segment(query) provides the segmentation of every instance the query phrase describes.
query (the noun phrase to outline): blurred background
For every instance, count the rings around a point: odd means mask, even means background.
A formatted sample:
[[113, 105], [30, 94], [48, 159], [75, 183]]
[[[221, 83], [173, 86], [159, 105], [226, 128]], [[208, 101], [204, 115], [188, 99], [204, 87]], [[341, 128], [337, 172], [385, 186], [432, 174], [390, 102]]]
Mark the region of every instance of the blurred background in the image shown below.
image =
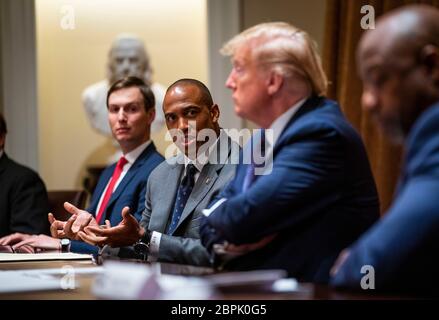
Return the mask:
[[[362, 32], [360, 22], [364, 15], [361, 11], [364, 5], [372, 6], [374, 17], [394, 8], [409, 3], [421, 2], [439, 5], [438, 1], [412, 1], [390, 0], [371, 1], [327, 0], [159, 0], [0, 0], [0, 109], [5, 115], [9, 129], [5, 151], [14, 159], [37, 170], [45, 182], [48, 190], [81, 188], [88, 167], [105, 165], [114, 148], [111, 140], [91, 129], [80, 96], [86, 87], [106, 78], [106, 64], [111, 43], [118, 34], [128, 32], [136, 35], [143, 40], [150, 56], [153, 69], [153, 80], [166, 87], [179, 78], [188, 77], [199, 79], [207, 84], [221, 109], [221, 125], [226, 128], [241, 128], [254, 126], [234, 116], [230, 94], [223, 85], [231, 68], [229, 58], [221, 57], [218, 51], [222, 44], [235, 34], [257, 23], [271, 21], [287, 21], [307, 31], [315, 39], [323, 58], [323, 63], [331, 84], [328, 96], [339, 101], [347, 117], [362, 135], [366, 145], [380, 194], [383, 211], [391, 200], [398, 173], [401, 155], [400, 147], [391, 146], [375, 128], [360, 108], [361, 84], [356, 74], [355, 49]], [[168, 143], [164, 140], [165, 127], [152, 136], [162, 154]]]

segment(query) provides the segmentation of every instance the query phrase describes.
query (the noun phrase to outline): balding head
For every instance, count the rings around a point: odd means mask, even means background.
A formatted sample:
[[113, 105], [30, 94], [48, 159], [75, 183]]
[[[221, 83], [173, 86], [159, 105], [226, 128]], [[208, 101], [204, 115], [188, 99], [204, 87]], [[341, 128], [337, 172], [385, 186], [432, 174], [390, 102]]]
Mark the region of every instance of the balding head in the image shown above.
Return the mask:
[[439, 99], [439, 10], [433, 7], [424, 5], [408, 6], [391, 12], [379, 19], [375, 30], [368, 31], [361, 40], [358, 51], [358, 61], [359, 71], [364, 83], [364, 89], [362, 99], [363, 108], [371, 112], [389, 135], [396, 140], [401, 141], [409, 132], [413, 124], [422, 112]]
[[199, 102], [210, 109], [214, 104], [213, 101], [211, 94], [208, 88], [201, 81], [194, 79], [188, 78], [184, 78], [176, 81], [168, 87], [167, 92], [167, 94], [172, 94], [173, 90], [174, 92], [177, 87], [191, 87], [191, 86], [197, 89]]
[[219, 118], [219, 109], [217, 105], [213, 103], [211, 95], [207, 87], [200, 81], [193, 79], [180, 79], [172, 84], [167, 90], [163, 102], [163, 109], [167, 127], [176, 144], [180, 150], [190, 157], [191, 150], [197, 152], [205, 142], [203, 139], [197, 139], [199, 132], [208, 130], [212, 132], [212, 136], [218, 136], [220, 131], [218, 120]]
[[359, 51], [359, 56], [367, 56], [379, 52], [387, 59], [389, 59], [388, 63], [392, 64], [396, 64], [395, 59], [399, 62], [417, 59], [417, 56], [425, 45], [433, 45], [439, 48], [439, 10], [429, 6], [423, 5], [412, 5], [395, 10], [379, 19], [375, 30], [367, 32], [360, 42]]

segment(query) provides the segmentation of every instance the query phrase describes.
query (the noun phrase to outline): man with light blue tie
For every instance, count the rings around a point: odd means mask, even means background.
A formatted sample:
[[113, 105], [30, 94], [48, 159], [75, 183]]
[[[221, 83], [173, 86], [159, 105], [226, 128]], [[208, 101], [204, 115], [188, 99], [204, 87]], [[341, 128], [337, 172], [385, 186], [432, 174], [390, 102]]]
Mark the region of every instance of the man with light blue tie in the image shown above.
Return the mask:
[[[200, 232], [202, 241], [220, 267], [230, 270], [283, 269], [290, 275], [304, 281], [328, 282], [329, 270], [340, 251], [359, 237], [379, 216], [379, 206], [377, 193], [367, 157], [361, 138], [344, 117], [337, 103], [324, 98], [327, 82], [315, 45], [307, 33], [286, 23], [279, 22], [260, 24], [244, 31], [230, 40], [222, 49], [223, 54], [232, 56], [233, 68], [225, 85], [232, 90], [236, 114], [259, 125], [263, 130], [252, 137], [252, 144], [266, 147], [259, 150], [266, 160], [258, 169], [254, 160], [256, 148], [244, 147], [242, 160], [251, 158], [252, 162], [240, 163], [234, 179], [219, 197], [204, 212], [205, 216], [201, 224]], [[245, 153], [250, 150], [250, 157]]]

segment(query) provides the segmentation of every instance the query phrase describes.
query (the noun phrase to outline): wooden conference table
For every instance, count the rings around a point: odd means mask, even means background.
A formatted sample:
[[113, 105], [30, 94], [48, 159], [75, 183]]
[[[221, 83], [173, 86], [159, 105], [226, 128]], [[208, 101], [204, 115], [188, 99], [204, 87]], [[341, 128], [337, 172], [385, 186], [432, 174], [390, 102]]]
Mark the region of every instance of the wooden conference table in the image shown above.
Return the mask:
[[[307, 283], [300, 283], [297, 291], [286, 293], [278, 293], [268, 292], [264, 290], [258, 292], [257, 288], [235, 288], [231, 291], [222, 292], [221, 298], [226, 300], [231, 299], [236, 300], [298, 300], [349, 300], [353, 299], [357, 300], [394, 299], [405, 299], [410, 297], [391, 295], [382, 295], [376, 294], [372, 289], [370, 294], [354, 292], [337, 291], [326, 286]], [[79, 287], [72, 290], [66, 290], [35, 292], [16, 293], [0, 294], [0, 299], [51, 299], [74, 300], [97, 299], [91, 292], [91, 288], [96, 275], [78, 274], [76, 279], [79, 281]], [[77, 268], [95, 267], [97, 265], [89, 259], [84, 261], [37, 261], [15, 262], [0, 262], [0, 272], [3, 270], [24, 270], [54, 268], [61, 268], [67, 265]], [[161, 263], [160, 266], [162, 274], [191, 275], [201, 276], [214, 272], [210, 269], [172, 264]]]

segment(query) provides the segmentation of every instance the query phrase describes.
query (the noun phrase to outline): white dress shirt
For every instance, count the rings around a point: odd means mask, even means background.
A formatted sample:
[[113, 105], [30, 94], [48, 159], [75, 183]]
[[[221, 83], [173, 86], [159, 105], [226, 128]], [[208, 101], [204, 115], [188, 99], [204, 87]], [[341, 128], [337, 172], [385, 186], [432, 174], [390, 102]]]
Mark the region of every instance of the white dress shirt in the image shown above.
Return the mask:
[[[272, 155], [275, 145], [285, 128], [288, 123], [308, 98], [304, 98], [292, 106], [274, 121], [271, 125], [267, 130], [271, 130], [273, 133], [266, 133], [266, 140], [267, 146], [265, 150], [265, 159], [272, 159]], [[221, 256], [223, 260], [227, 260], [236, 257], [242, 254], [232, 253], [227, 250], [227, 242], [223, 244], [214, 244], [213, 248], [216, 253]], [[205, 216], [208, 216], [220, 206], [227, 201], [227, 198], [221, 198], [210, 208], [202, 211]]]
[[[148, 261], [151, 262], [157, 261], [158, 257], [160, 244], [162, 233], [155, 231], [153, 231], [151, 235], [150, 244], [149, 250]], [[194, 178], [194, 182], [196, 183], [205, 164], [198, 161], [190, 160], [185, 154], [184, 157], [185, 166], [184, 173], [181, 178], [180, 183], [187, 172], [187, 168], [188, 164], [193, 164], [197, 168], [197, 172], [195, 174]], [[212, 151], [217, 145], [220, 140], [223, 141], [223, 139], [228, 139], [227, 134], [221, 129], [219, 136], [212, 145], [208, 148], [208, 152], [207, 156], [210, 161], [210, 155], [216, 155], [216, 153]]]
[[[276, 143], [284, 130], [286, 126], [291, 119], [305, 102], [309, 98], [307, 97], [297, 102], [297, 103], [292, 106], [280, 116], [274, 120], [270, 127], [265, 131], [272, 130], [272, 134], [268, 134], [266, 131], [266, 140], [267, 146], [265, 150], [265, 159], [271, 159], [272, 154]], [[228, 199], [224, 198], [221, 198], [212, 206], [208, 209], [203, 209], [203, 215], [208, 216]]]
[[[130, 152], [124, 155], [125, 159], [126, 157], [127, 162], [124, 166], [121, 174], [114, 186], [113, 193], [116, 191], [118, 186], [125, 176], [128, 171], [137, 159], [142, 153], [150, 144], [152, 140], [148, 140]], [[110, 178], [103, 192], [100, 197], [97, 208], [96, 209], [96, 214], [98, 213], [102, 203], [103, 199], [111, 180], [111, 178]]]

